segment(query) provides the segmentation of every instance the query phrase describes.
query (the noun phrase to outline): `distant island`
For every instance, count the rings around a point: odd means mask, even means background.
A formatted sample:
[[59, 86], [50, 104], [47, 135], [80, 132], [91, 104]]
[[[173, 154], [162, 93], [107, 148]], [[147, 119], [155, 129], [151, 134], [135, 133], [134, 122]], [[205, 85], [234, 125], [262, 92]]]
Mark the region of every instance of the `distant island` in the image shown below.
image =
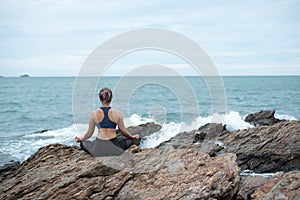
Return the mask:
[[27, 74], [23, 74], [25, 75], [21, 75], [20, 77], [31, 77]]

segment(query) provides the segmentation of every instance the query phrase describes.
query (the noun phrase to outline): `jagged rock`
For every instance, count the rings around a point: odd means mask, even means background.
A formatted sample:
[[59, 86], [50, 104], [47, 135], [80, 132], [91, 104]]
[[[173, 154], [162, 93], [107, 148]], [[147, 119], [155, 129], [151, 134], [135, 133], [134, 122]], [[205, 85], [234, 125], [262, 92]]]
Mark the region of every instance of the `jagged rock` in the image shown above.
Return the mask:
[[164, 149], [147, 149], [135, 154], [125, 153], [120, 156], [108, 157], [99, 157], [95, 158], [81, 150], [76, 146], [68, 146], [56, 144], [43, 147], [40, 149], [22, 164], [17, 170], [14, 176], [2, 182], [0, 190], [0, 199], [115, 199], [113, 198], [122, 199], [165, 199], [180, 198], [193, 199], [197, 198], [204, 199], [231, 199], [237, 194], [240, 180], [240, 170], [235, 161], [236, 157], [234, 154], [224, 154], [211, 159], [208, 155], [198, 152], [193, 149], [175, 149], [171, 147]]
[[292, 172], [284, 173], [282, 172], [276, 173], [274, 177], [266, 183], [264, 184], [255, 191], [252, 195], [252, 199], [279, 199], [296, 200], [300, 199], [300, 171], [290, 171]]
[[[153, 122], [148, 122], [150, 123], [143, 124], [136, 126], [132, 126], [127, 128], [127, 129], [131, 134], [136, 135], [134, 134], [139, 134], [141, 139], [152, 134], [159, 131], [162, 127], [162, 126]], [[117, 131], [118, 136], [122, 135], [121, 134], [119, 130], [117, 130]]]
[[209, 123], [199, 128], [198, 131], [195, 132], [194, 140], [193, 141], [194, 143], [198, 142], [202, 142], [206, 139], [208, 140], [216, 138], [216, 137], [224, 131], [226, 131], [226, 125], [219, 124], [215, 123]]
[[276, 110], [264, 110], [259, 112], [250, 114], [245, 118], [245, 121], [250, 123], [256, 126], [259, 125], [273, 125], [284, 120], [280, 120], [274, 117], [275, 111]]
[[[284, 121], [270, 126], [260, 126], [248, 129], [240, 130], [229, 132], [220, 124], [208, 124], [196, 130], [189, 132], [180, 133], [176, 136], [158, 146], [158, 148], [164, 148], [168, 146], [173, 146], [176, 148], [195, 148], [211, 156], [219, 155], [226, 152], [237, 154], [237, 161], [242, 170], [249, 169], [258, 172], [270, 172], [299, 170], [300, 166], [300, 121]], [[212, 139], [207, 136], [210, 135], [215, 135]]]
[[242, 170], [247, 169], [257, 172], [272, 172], [283, 171], [300, 170], [300, 121], [292, 121], [290, 122], [281, 122], [271, 126], [260, 126], [248, 129], [241, 130], [225, 133], [220, 135], [219, 139], [225, 147], [225, 152], [231, 152], [237, 154], [237, 161]]
[[[209, 123], [201, 127], [197, 130], [194, 130], [190, 132], [183, 132], [178, 134], [174, 137], [167, 141], [161, 144], [156, 148], [164, 148], [168, 146], [172, 146], [175, 148], [186, 148], [190, 147], [195, 143], [203, 143], [204, 141], [208, 142], [211, 140], [215, 139], [220, 134], [224, 131], [226, 131], [226, 126], [221, 124], [213, 123]], [[206, 150], [208, 151], [203, 152], [207, 153], [211, 150]], [[210, 147], [210, 143], [208, 146], [207, 144], [206, 147]], [[215, 148], [215, 144], [214, 147], [211, 148]]]

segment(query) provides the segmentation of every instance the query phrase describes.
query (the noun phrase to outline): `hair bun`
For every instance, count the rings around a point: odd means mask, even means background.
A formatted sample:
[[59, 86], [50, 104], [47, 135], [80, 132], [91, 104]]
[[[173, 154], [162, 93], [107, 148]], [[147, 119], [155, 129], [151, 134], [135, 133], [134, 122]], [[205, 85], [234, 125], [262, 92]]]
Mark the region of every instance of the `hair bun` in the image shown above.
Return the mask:
[[104, 103], [110, 103], [112, 98], [112, 91], [108, 88], [104, 88], [100, 90], [99, 94], [100, 100]]

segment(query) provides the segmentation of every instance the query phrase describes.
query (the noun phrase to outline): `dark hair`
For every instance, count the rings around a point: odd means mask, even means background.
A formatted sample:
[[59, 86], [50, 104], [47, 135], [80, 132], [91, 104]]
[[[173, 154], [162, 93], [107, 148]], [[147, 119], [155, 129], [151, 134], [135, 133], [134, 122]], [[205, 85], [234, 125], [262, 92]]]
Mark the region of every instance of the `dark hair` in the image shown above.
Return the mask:
[[112, 93], [111, 89], [104, 87], [106, 88], [102, 88], [99, 93], [99, 97], [101, 102], [107, 104], [109, 104], [111, 101], [113, 96]]

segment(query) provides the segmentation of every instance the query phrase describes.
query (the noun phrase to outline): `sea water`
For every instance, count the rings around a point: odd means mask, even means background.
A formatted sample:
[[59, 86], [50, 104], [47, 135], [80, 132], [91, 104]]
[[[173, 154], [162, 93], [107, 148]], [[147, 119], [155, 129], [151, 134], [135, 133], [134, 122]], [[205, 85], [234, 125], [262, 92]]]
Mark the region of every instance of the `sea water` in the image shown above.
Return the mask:
[[[242, 120], [250, 113], [268, 109], [276, 109], [276, 118], [291, 120], [300, 119], [300, 76], [236, 76], [234, 77], [220, 77], [224, 85], [217, 85], [218, 89], [223, 90], [225, 99], [219, 104], [224, 104], [224, 111], [215, 113], [212, 90], [203, 77], [183, 77], [185, 82], [181, 82], [175, 77], [104, 77], [97, 79], [97, 84], [91, 87], [85, 87], [81, 93], [74, 96], [76, 77], [41, 77], [19, 78], [0, 78], [0, 166], [12, 160], [23, 161], [41, 147], [49, 144], [58, 143], [70, 145], [78, 145], [74, 140], [75, 135], [83, 135], [87, 129], [88, 116], [91, 111], [101, 106], [98, 100], [98, 90], [103, 87], [110, 87], [115, 91], [112, 106], [123, 113], [126, 126], [131, 126], [153, 121], [161, 124], [163, 129], [146, 138], [141, 144], [141, 148], [154, 147], [183, 131], [189, 131], [211, 122], [221, 116], [221, 123], [226, 124], [228, 131], [253, 127]], [[76, 111], [78, 99], [85, 104], [90, 98], [86, 97], [85, 91], [92, 91], [93, 106], [81, 110], [81, 112]], [[76, 116], [82, 116], [81, 120], [77, 120]], [[133, 83], [141, 83], [136, 85]]]

